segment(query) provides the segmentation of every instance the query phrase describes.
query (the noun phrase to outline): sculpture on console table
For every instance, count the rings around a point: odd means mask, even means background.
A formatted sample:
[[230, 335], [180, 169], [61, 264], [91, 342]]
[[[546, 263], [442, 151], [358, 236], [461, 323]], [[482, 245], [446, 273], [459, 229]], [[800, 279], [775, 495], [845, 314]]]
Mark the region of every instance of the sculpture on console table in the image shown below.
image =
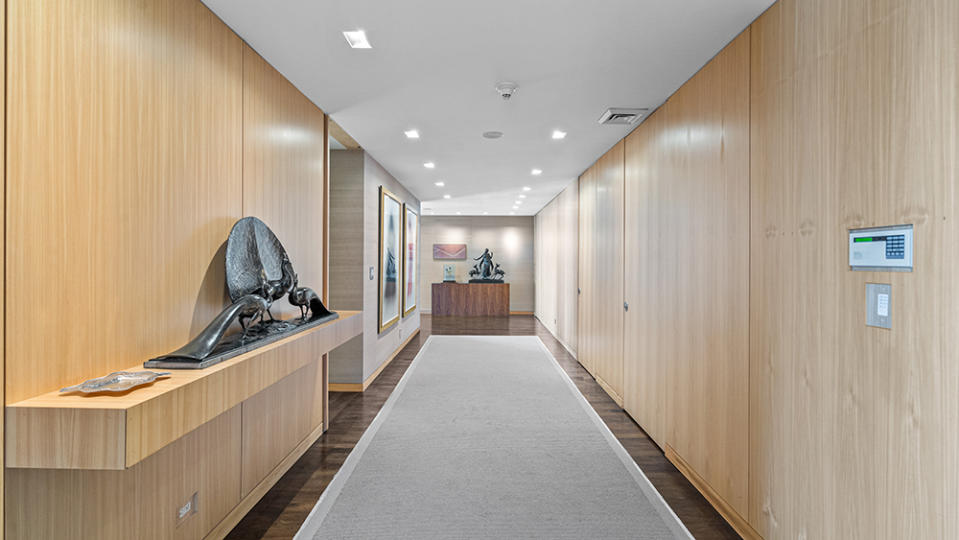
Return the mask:
[[[144, 367], [175, 368], [203, 368], [336, 318], [338, 314], [327, 309], [314, 291], [307, 287], [299, 287], [297, 275], [283, 246], [265, 223], [253, 216], [238, 221], [232, 229], [227, 242], [226, 255], [226, 283], [232, 303], [219, 314], [193, 339], [178, 350], [145, 362]], [[285, 321], [274, 318], [271, 309], [274, 302], [284, 296], [293, 305], [300, 308], [301, 317]], [[235, 320], [243, 331], [232, 334], [226, 334]]]
[[492, 259], [493, 254], [487, 247], [480, 257], [474, 258], [477, 262], [469, 272], [470, 278], [469, 283], [502, 283], [506, 273], [501, 269], [499, 264], [494, 264]]

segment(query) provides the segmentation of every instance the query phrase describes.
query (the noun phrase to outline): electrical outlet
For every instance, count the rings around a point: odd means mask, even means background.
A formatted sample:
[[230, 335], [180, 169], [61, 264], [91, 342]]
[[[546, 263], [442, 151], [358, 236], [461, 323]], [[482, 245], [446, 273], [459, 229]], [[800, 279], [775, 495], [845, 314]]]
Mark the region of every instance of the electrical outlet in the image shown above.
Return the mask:
[[198, 492], [195, 492], [177, 511], [177, 528], [191, 516], [197, 513], [198, 509]]

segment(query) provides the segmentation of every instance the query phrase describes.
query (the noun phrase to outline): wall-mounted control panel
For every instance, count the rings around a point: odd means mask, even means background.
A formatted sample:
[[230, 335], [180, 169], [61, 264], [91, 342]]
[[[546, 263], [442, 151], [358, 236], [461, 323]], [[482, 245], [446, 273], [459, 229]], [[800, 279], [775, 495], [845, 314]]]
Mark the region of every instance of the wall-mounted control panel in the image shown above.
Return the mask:
[[884, 227], [879, 227], [849, 230], [849, 265], [852, 270], [869, 271], [901, 271], [908, 272], [913, 270], [913, 224]]

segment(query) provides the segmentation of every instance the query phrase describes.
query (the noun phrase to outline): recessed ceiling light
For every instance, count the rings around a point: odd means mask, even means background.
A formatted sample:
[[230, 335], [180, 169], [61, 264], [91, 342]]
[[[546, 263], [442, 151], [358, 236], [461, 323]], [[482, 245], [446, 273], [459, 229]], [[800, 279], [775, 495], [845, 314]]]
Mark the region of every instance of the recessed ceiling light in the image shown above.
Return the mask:
[[557, 139], [557, 140], [565, 138], [567, 134], [566, 132], [558, 130], [554, 130], [552, 134], [552, 139]]
[[489, 139], [497, 139], [502, 137], [503, 133], [499, 131], [487, 131], [482, 134], [483, 137]]
[[441, 187], [445, 186], [445, 182], [441, 181], [438, 181], [434, 183], [435, 186], [440, 187]]
[[368, 49], [372, 48], [364, 30], [356, 30], [354, 31], [344, 31], [343, 34], [351, 47], [355, 49]]
[[513, 203], [516, 205], [520, 205], [524, 202], [522, 200], [518, 200]]
[[531, 189], [531, 187], [527, 186], [522, 187], [523, 191], [530, 191]]
[[526, 195], [524, 194], [520, 194], [518, 197], [521, 199], [525, 199], [526, 197]]
[[452, 197], [448, 194], [444, 194], [443, 197], [445, 199], [449, 199]]
[[483, 215], [488, 215], [488, 212], [483, 212]]
[[459, 212], [456, 212], [456, 215], [461, 215], [461, 212], [457, 211]]
[[431, 169], [435, 168], [435, 163], [431, 162], [426, 162], [422, 165], [426, 168]]
[[515, 212], [510, 212], [509, 215], [515, 215]]
[[512, 208], [513, 210], [517, 210], [518, 208], [519, 207], [514, 205]]
[[541, 175], [543, 171], [540, 169], [538, 169], [534, 168], [533, 170], [532, 168], [531, 174], [535, 176]]
[[410, 139], [417, 139], [419, 138], [419, 134], [417, 130], [413, 129], [404, 132], [405, 136]]

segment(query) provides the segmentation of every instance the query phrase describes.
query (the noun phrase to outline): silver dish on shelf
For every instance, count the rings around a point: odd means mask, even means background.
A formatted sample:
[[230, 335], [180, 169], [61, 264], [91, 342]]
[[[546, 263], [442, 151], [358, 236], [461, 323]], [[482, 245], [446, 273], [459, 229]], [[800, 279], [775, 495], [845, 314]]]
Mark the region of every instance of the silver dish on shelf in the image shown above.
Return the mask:
[[85, 393], [106, 392], [122, 392], [154, 381], [160, 377], [169, 376], [171, 372], [159, 372], [147, 371], [129, 372], [122, 371], [111, 373], [105, 376], [91, 379], [79, 384], [61, 389], [60, 392], [72, 392], [76, 391]]

